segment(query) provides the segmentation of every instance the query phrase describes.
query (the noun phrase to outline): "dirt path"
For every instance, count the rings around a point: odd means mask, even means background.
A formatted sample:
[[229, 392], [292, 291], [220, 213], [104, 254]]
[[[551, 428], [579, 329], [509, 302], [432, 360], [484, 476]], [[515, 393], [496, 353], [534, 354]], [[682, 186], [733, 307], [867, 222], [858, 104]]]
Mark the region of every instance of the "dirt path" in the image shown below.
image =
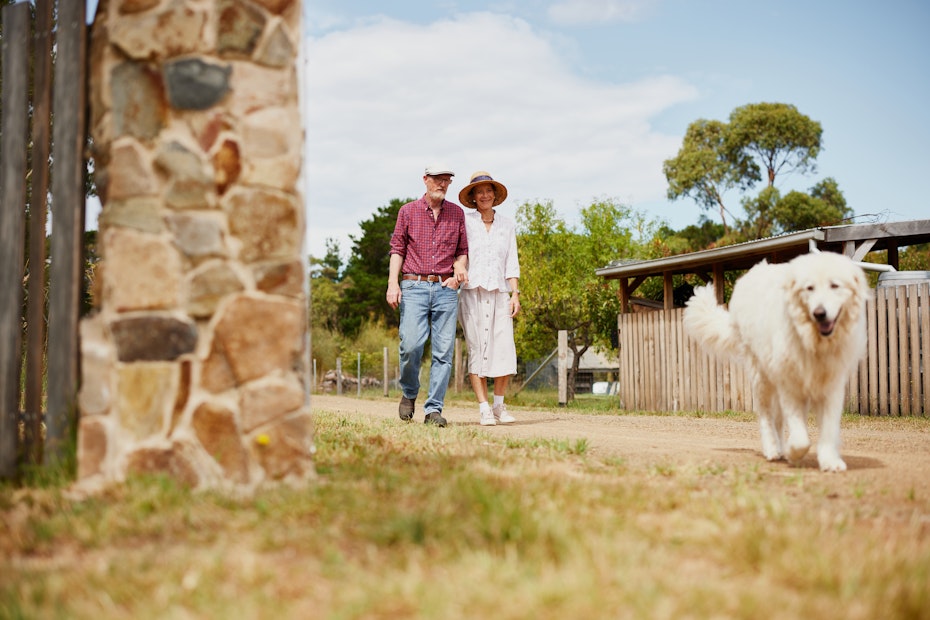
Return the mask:
[[[930, 420], [919, 418], [896, 420], [884, 418], [844, 418], [842, 432], [843, 443], [842, 454], [849, 470], [841, 474], [827, 474], [819, 472], [814, 449], [806, 456], [800, 467], [792, 467], [783, 462], [769, 463], [761, 456], [757, 422], [712, 418], [628, 415], [599, 415], [541, 411], [509, 407], [517, 420], [515, 424], [484, 427], [478, 425], [477, 407], [451, 405], [443, 412], [450, 425], [471, 425], [489, 434], [526, 439], [535, 438], [587, 440], [588, 455], [621, 457], [632, 468], [662, 466], [688, 467], [725, 466], [757, 467], [762, 476], [783, 483], [785, 478], [822, 485], [825, 493], [860, 500], [870, 496], [881, 510], [913, 512], [915, 507], [930, 521]], [[398, 421], [396, 399], [369, 400], [346, 396], [314, 394], [311, 401], [313, 409], [373, 416]], [[423, 415], [419, 407], [414, 420], [422, 425]], [[816, 429], [811, 429], [812, 439], [816, 443]]]

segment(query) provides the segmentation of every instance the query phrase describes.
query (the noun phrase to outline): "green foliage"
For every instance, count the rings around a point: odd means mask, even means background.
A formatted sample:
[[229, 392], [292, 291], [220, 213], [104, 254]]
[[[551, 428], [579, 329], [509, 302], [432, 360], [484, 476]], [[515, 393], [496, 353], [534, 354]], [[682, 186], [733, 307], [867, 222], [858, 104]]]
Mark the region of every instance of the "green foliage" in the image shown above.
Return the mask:
[[351, 284], [346, 287], [342, 300], [339, 304], [340, 330], [349, 337], [357, 334], [364, 321], [382, 322], [388, 327], [397, 327], [399, 320], [398, 312], [388, 305], [385, 297], [390, 261], [390, 240], [400, 208], [412, 199], [403, 200], [394, 198], [387, 206], [380, 207], [371, 219], [359, 223], [362, 233], [359, 237], [349, 236], [353, 243], [352, 253], [345, 270], [344, 279]]
[[924, 271], [930, 270], [930, 243], [915, 245], [904, 249], [899, 255], [899, 266], [900, 270]]
[[310, 257], [310, 276], [313, 278], [321, 278], [336, 282], [341, 281], [343, 267], [339, 243], [336, 239], [329, 238], [325, 240], [326, 253], [322, 259]]
[[722, 237], [726, 231], [725, 227], [708, 219], [703, 214], [696, 224], [689, 225], [678, 231], [672, 229], [666, 226], [661, 227], [658, 232], [657, 239], [661, 239], [664, 245], [664, 250], [656, 253], [656, 257], [675, 255], [714, 247], [716, 241]]
[[358, 332], [354, 337], [347, 337], [338, 331], [317, 326], [311, 326], [311, 354], [316, 363], [316, 368], [319, 379], [326, 371], [335, 369], [337, 359], [342, 357], [343, 373], [355, 375], [359, 352], [361, 357], [363, 375], [381, 376], [383, 357], [383, 349], [387, 346], [390, 366], [396, 368], [398, 364], [398, 337], [396, 328], [390, 328], [379, 322], [366, 320], [362, 322]]
[[698, 119], [687, 128], [682, 147], [676, 157], [665, 161], [663, 167], [669, 186], [667, 195], [670, 200], [686, 197], [694, 199], [702, 209], [719, 209], [723, 225], [726, 231], [726, 208], [723, 202], [723, 194], [734, 188], [746, 189], [760, 179], [758, 169], [747, 156], [737, 151], [730, 151], [726, 148], [728, 128], [723, 122]]
[[646, 223], [640, 215], [613, 201], [607, 200], [592, 204], [581, 211], [581, 225], [579, 229], [569, 228], [550, 203], [524, 203], [517, 209], [518, 243], [521, 266], [521, 297], [522, 313], [515, 326], [518, 354], [525, 359], [539, 358], [549, 354], [556, 345], [558, 331], [567, 330], [576, 365], [570, 372], [570, 387], [581, 355], [592, 345], [609, 346], [620, 308], [615, 283], [596, 276], [595, 270], [619, 258], [644, 257], [647, 246], [634, 238], [634, 230], [640, 238], [653, 234], [654, 225]]
[[773, 217], [779, 232], [788, 232], [804, 230], [820, 226], [828, 226], [841, 224], [852, 215], [852, 210], [846, 205], [846, 201], [834, 178], [827, 178], [810, 189], [810, 194], [794, 191], [788, 193], [776, 203], [773, 213]]
[[[761, 103], [747, 105], [737, 108], [731, 113], [725, 139], [726, 150], [731, 160], [750, 156], [761, 161], [765, 167], [768, 186], [773, 186], [777, 175], [783, 173], [787, 174], [795, 171], [803, 173], [816, 171], [815, 161], [821, 147], [822, 127], [819, 123], [800, 113], [794, 105], [780, 103]], [[754, 170], [753, 176], [759, 176], [758, 165], [754, 162], [750, 165]]]

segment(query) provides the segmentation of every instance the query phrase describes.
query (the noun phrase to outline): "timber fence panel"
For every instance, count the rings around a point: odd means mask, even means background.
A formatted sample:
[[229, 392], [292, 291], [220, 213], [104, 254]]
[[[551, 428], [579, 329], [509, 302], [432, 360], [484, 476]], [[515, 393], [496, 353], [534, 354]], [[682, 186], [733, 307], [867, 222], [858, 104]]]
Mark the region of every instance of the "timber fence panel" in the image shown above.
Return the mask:
[[930, 284], [924, 284], [917, 287], [917, 293], [915, 299], [917, 303], [920, 327], [917, 331], [921, 343], [917, 346], [920, 350], [918, 369], [920, 379], [915, 379], [915, 383], [921, 385], [921, 392], [918, 399], [920, 403], [920, 415], [930, 416]]
[[898, 350], [898, 366], [895, 373], [899, 397], [899, 401], [896, 413], [900, 415], [910, 415], [910, 384], [908, 373], [910, 366], [910, 334], [908, 328], [907, 315], [910, 307], [907, 301], [907, 286], [896, 286], [896, 301], [898, 308], [897, 316]]
[[83, 149], [86, 139], [86, 6], [84, 2], [60, 2], [58, 9], [57, 52], [54, 78], [53, 119], [53, 158], [56, 167], [52, 185], [53, 227], [51, 245], [52, 260], [50, 277], [48, 371], [48, 392], [46, 454], [52, 461], [64, 457], [63, 450], [76, 422], [79, 356], [78, 326], [83, 265], [84, 189], [84, 168]]
[[878, 383], [878, 406], [877, 413], [883, 416], [888, 414], [888, 401], [887, 397], [888, 387], [888, 358], [887, 297], [880, 288], [876, 293], [876, 302], [878, 330], [877, 335], [877, 361]]
[[[920, 354], [919, 305], [918, 286], [909, 284], [905, 289], [907, 299], [906, 314], [904, 318], [908, 335], [908, 348], [909, 364], [903, 368], [915, 368], [919, 371], [921, 363]], [[901, 395], [907, 405], [906, 410], [902, 411], [903, 415], [919, 414], [920, 410], [920, 374], [908, 373], [904, 378], [908, 383], [902, 382], [902, 386], [906, 386], [906, 392]]]
[[27, 36], [30, 31], [30, 8], [28, 3], [2, 6], [4, 30], [0, 58], [3, 71], [2, 96], [2, 142], [0, 146], [0, 289], [3, 293], [0, 297], [0, 392], [0, 478], [11, 478], [16, 474], [22, 355], [22, 317], [25, 235], [29, 57]]
[[867, 349], [868, 371], [867, 407], [869, 415], [877, 415], [879, 411], [878, 396], [879, 391], [878, 376], [878, 301], [876, 295], [867, 302], [867, 321], [868, 342]]
[[887, 390], [889, 415], [898, 415], [899, 401], [900, 392], [898, 367], [900, 350], [900, 341], [898, 327], [898, 323], [895, 319], [898, 312], [898, 303], [897, 292], [900, 287], [895, 286], [887, 289], [885, 296], [887, 305], [886, 312], [888, 323], [888, 386]]
[[[753, 374], [734, 360], [719, 358], [704, 350], [682, 329], [682, 309], [625, 314], [618, 316], [621, 407], [628, 409], [655, 410], [749, 411], [753, 409]], [[867, 349], [865, 358], [851, 371], [846, 391], [845, 409], [865, 415], [930, 415], [930, 371], [930, 283], [916, 285], [880, 288], [866, 304]]]
[[24, 398], [25, 421], [24, 430], [25, 450], [30, 464], [37, 465], [42, 461], [42, 431], [46, 328], [46, 259], [47, 197], [48, 191], [51, 118], [52, 41], [53, 33], [53, 0], [35, 0], [36, 25], [33, 52], [33, 66], [32, 171], [29, 214], [28, 299], [26, 314], [26, 364]]

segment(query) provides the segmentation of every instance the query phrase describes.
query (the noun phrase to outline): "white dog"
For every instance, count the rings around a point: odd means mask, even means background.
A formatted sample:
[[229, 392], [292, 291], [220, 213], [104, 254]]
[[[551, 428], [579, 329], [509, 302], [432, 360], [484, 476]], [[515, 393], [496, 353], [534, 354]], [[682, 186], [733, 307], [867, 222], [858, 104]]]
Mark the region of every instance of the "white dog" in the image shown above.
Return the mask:
[[840, 425], [846, 381], [866, 350], [865, 304], [871, 293], [862, 269], [848, 258], [836, 253], [811, 253], [782, 264], [758, 263], [735, 283], [728, 310], [717, 304], [712, 286], [700, 287], [689, 301], [684, 314], [684, 327], [697, 341], [717, 353], [739, 359], [750, 368], [755, 408], [759, 417], [763, 455], [770, 461], [785, 458], [791, 463], [798, 463], [810, 449], [806, 415], [811, 411], [816, 415], [820, 431], [816, 454], [820, 470], [835, 472], [847, 470], [840, 454]]

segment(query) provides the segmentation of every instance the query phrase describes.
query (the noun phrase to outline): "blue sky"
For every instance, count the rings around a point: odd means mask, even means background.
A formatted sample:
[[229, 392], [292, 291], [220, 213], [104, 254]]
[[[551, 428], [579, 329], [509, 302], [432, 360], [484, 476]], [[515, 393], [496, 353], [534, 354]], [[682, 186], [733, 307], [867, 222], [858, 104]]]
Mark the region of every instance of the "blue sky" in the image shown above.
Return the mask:
[[[422, 195], [422, 169], [429, 160], [445, 160], [457, 173], [450, 195], [455, 197], [473, 170], [486, 169], [510, 188], [505, 212], [528, 200], [549, 200], [568, 222], [575, 224], [580, 207], [610, 197], [678, 228], [697, 222], [702, 211], [692, 200], [667, 201], [662, 162], [676, 154], [688, 124], [701, 118], [725, 121], [738, 106], [762, 102], [788, 103], [823, 126], [823, 148], [816, 173], [779, 179], [779, 190], [807, 189], [828, 175], [834, 178], [861, 222], [930, 218], [923, 182], [930, 171], [930, 5], [922, 0], [784, 0], [774, 3], [749, 0], [405, 0], [305, 0], [303, 86], [307, 142], [304, 192], [308, 207], [308, 253], [322, 257], [327, 237], [336, 239], [346, 254], [361, 223], [392, 199]], [[738, 193], [726, 197], [729, 210], [742, 215]]]
[[[443, 159], [455, 169], [454, 196], [473, 170], [485, 169], [509, 186], [511, 210], [525, 200], [546, 199], [571, 223], [580, 208], [607, 196], [679, 228], [697, 221], [702, 211], [692, 200], [667, 201], [662, 162], [676, 154], [688, 124], [700, 118], [726, 120], [735, 107], [758, 102], [787, 102], [823, 125], [823, 149], [816, 174], [780, 179], [779, 190], [807, 189], [826, 176], [833, 176], [861, 221], [889, 221], [930, 217], [923, 181], [930, 173], [930, 4], [916, 0], [865, 1], [637, 0], [370, 1], [316, 0], [306, 4], [308, 182], [310, 253], [321, 256], [325, 237], [337, 238], [348, 251], [347, 234], [358, 234], [357, 224], [395, 197], [420, 196], [422, 164], [433, 158]], [[742, 214], [738, 193], [727, 197], [729, 210]]]

